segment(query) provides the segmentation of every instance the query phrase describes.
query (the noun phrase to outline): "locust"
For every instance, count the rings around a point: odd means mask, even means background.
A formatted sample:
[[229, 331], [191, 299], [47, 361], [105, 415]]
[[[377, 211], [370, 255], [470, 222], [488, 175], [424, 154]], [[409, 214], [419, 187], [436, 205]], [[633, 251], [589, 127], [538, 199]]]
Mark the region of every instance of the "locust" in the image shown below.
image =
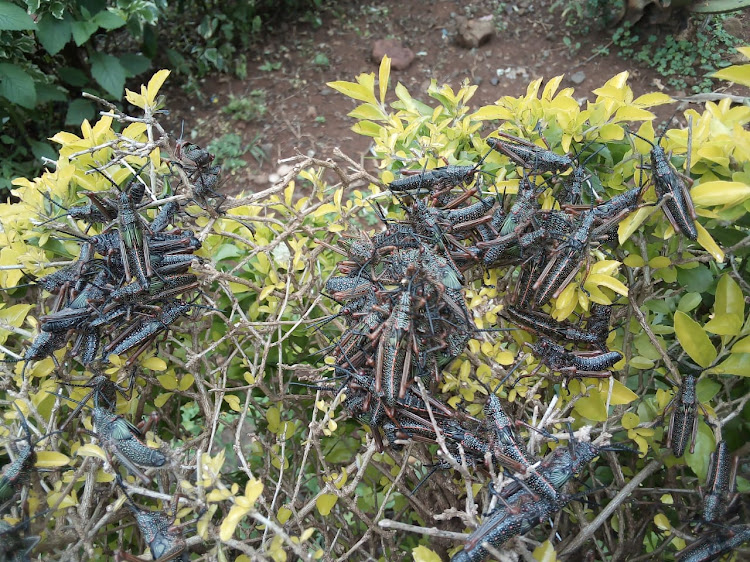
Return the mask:
[[53, 434], [53, 432], [43, 436], [36, 441], [32, 441], [31, 433], [26, 420], [17, 404], [14, 401], [14, 405], [19, 415], [19, 419], [26, 435], [27, 446], [19, 450], [15, 459], [10, 463], [4, 466], [0, 478], [0, 501], [5, 501], [11, 498], [22, 485], [27, 481], [28, 477], [36, 462], [36, 455], [35, 448], [38, 443]]
[[[154, 562], [189, 562], [190, 556], [180, 526], [174, 526], [175, 517], [171, 517], [161, 511], [154, 511], [143, 509], [137, 505], [127, 491], [121, 477], [117, 474], [116, 481], [127, 499], [128, 506], [135, 519], [142, 536], [147, 544]], [[119, 552], [115, 559], [130, 562], [144, 562], [142, 559], [127, 553]]]
[[715, 450], [711, 455], [708, 472], [706, 478], [705, 492], [703, 497], [702, 512], [702, 521], [706, 523], [722, 523], [725, 516], [737, 498], [736, 487], [736, 475], [739, 458], [730, 454], [727, 441], [721, 440], [717, 445]]
[[656, 144], [635, 133], [630, 133], [653, 146], [650, 153], [652, 176], [657, 199], [660, 201], [669, 196], [663, 205], [663, 210], [674, 230], [680, 232], [691, 240], [697, 240], [698, 234], [695, 222], [697, 217], [691, 195], [684, 181], [671, 163], [665, 151], [660, 144], [668, 126], [668, 122]]
[[[160, 450], [149, 447], [142, 441], [143, 433], [123, 417], [112, 412], [102, 406], [96, 406], [91, 409], [94, 431], [90, 433], [98, 439], [103, 449], [109, 454], [113, 455], [133, 474], [147, 484], [151, 482], [150, 478], [140, 468], [160, 468], [166, 464], [167, 458]], [[84, 407], [83, 403], [68, 397], [63, 397], [68, 400]], [[60, 394], [51, 393], [56, 396]]]
[[699, 405], [696, 393], [696, 377], [688, 373], [683, 379], [677, 394], [665, 409], [673, 408], [670, 420], [666, 446], [671, 447], [675, 457], [682, 457], [689, 441], [691, 443], [690, 452], [693, 453], [695, 448], [695, 438], [698, 426], [697, 410]]

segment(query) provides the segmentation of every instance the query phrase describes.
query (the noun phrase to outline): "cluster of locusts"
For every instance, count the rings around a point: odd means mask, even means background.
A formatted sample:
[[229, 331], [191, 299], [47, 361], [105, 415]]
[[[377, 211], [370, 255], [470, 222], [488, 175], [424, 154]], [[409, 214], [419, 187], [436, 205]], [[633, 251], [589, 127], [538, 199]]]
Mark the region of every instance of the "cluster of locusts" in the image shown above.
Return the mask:
[[[522, 171], [514, 201], [486, 186], [481, 168], [487, 154], [475, 166], [447, 166], [406, 172], [387, 186], [408, 217], [400, 222], [387, 221], [385, 230], [372, 236], [359, 235], [343, 242], [346, 259], [338, 264], [340, 274], [327, 282], [328, 295], [343, 306], [336, 316], [344, 318], [348, 329], [328, 350], [334, 358], [337, 378], [343, 378], [344, 407], [357, 419], [368, 426], [381, 447], [384, 437], [395, 448], [405, 439], [440, 444], [448, 454], [436, 467], [502, 468], [516, 483], [498, 493], [500, 501], [453, 560], [476, 562], [485, 558], [491, 550], [547, 519], [575, 497], [563, 493], [563, 485], [604, 448], [573, 438], [541, 459], [532, 456], [515, 428], [523, 423], [508, 418], [495, 391], [489, 390], [482, 421], [451, 408], [414, 382], [439, 383], [441, 370], [462, 352], [477, 329], [464, 300], [465, 275], [473, 269], [517, 267], [502, 313], [507, 320], [540, 337], [529, 347], [538, 360], [536, 369], [519, 377], [534, 376], [546, 365], [548, 377], [559, 382], [582, 377], [608, 377], [623, 355], [607, 349], [612, 307], [591, 303], [588, 317], [577, 324], [557, 321], [543, 307], [560, 294], [590, 262], [592, 249], [617, 240], [618, 225], [628, 215], [645, 204], [641, 197], [648, 185], [636, 186], [605, 201], [595, 192], [581, 154], [591, 145], [584, 145], [578, 155], [562, 155], [501, 131], [484, 141]], [[658, 202], [675, 230], [694, 241], [697, 237], [696, 217], [688, 189], [657, 141], [651, 152], [651, 175]], [[693, 379], [686, 375], [672, 411], [668, 444], [679, 457], [694, 434], [697, 411]], [[547, 191], [558, 202], [554, 208], [543, 209], [539, 198]], [[504, 375], [502, 383], [523, 363], [523, 356]], [[544, 429], [529, 427], [549, 436]]]
[[[107, 177], [114, 187], [112, 193], [86, 193], [89, 203], [68, 208], [45, 194], [53, 212], [65, 211], [40, 224], [54, 222], [58, 231], [81, 242], [80, 256], [76, 261], [31, 283], [55, 295], [51, 311], [40, 319], [40, 332], [20, 360], [28, 363], [49, 357], [73, 341], [69, 354], [96, 374], [83, 385], [63, 384], [90, 388], [82, 402], [67, 398], [78, 405], [55, 433], [61, 432], [93, 398], [91, 435], [95, 436], [111, 464], [116, 460], [145, 484], [152, 482], [147, 470], [167, 467], [170, 455], [143, 442], [148, 423], [137, 427], [115, 412], [118, 392], [129, 400], [135, 378], [134, 361], [195, 304], [189, 295], [198, 289], [198, 277], [188, 271], [201, 244], [192, 231], [179, 228], [167, 229], [183, 213], [177, 200], [169, 197], [144, 201], [147, 190], [151, 190], [149, 169], [144, 165], [140, 170], [133, 170], [121, 184], [113, 180], [112, 168], [91, 170]], [[117, 473], [116, 478], [155, 560], [189, 560], [181, 530], [172, 526], [173, 518], [162, 512], [141, 509], [131, 498]], [[223, 197], [213, 190], [220, 176], [220, 167], [212, 165], [213, 155], [193, 144], [178, 143], [173, 168], [192, 190], [194, 201], [207, 205], [207, 197]], [[0, 483], [0, 514], [12, 506], [36, 461], [35, 445], [52, 434], [48, 434], [34, 441], [26, 419], [16, 404], [27, 447], [18, 448], [15, 459], [4, 467]], [[28, 524], [28, 519], [16, 525], [0, 528], [0, 560], [29, 561], [29, 553], [38, 541], [37, 537], [21, 538], [21, 533]], [[134, 350], [125, 364], [130, 371], [130, 383], [126, 389], [116, 384], [99, 370], [109, 356], [124, 354]], [[129, 553], [117, 554], [118, 560], [140, 560]], [[147, 218], [146, 209], [158, 207], [152, 219]], [[77, 230], [78, 220], [87, 224], [85, 232]], [[92, 227], [100, 234], [87, 235]]]

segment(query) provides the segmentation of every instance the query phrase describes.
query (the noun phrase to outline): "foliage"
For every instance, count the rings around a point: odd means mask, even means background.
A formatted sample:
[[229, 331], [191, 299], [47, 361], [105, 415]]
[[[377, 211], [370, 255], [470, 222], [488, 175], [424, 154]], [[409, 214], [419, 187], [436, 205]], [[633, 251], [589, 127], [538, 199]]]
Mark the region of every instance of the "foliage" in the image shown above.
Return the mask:
[[268, 109], [266, 103], [265, 90], [254, 89], [248, 95], [241, 97], [230, 95], [229, 101], [222, 107], [222, 113], [228, 114], [234, 119], [246, 121], [253, 121], [264, 117]]
[[[127, 92], [129, 102], [144, 112], [126, 124], [108, 116], [82, 125], [80, 134], [61, 133], [52, 138], [60, 147], [54, 168], [35, 179], [16, 179], [21, 203], [0, 206], [0, 285], [8, 289], [23, 282], [23, 271], [39, 277], [74, 258], [79, 247], [38, 220], [57, 212], [41, 192], [66, 206], [85, 200], [84, 192], [110, 189], [107, 180], [89, 171], [119, 157], [137, 168], [147, 155], [155, 166], [157, 194], [167, 181], [194, 218], [188, 225], [203, 242], [202, 263], [193, 265], [207, 299], [218, 311], [197, 312], [142, 358], [132, 399], [118, 398], [118, 411], [132, 421], [155, 410], [163, 415], [148, 439], [171, 449], [172, 464], [158, 476], [161, 494], [151, 491], [137, 500], [159, 510], [155, 501], [179, 490], [189, 500], [177, 513], [184, 522], [208, 508], [186, 536], [198, 535], [202, 554], [220, 559], [358, 559], [377, 552], [387, 561], [409, 555], [419, 560], [442, 560], [455, 544], [380, 528], [382, 518], [461, 532], [473, 527], [490, 500], [486, 477], [477, 472], [468, 480], [447, 470], [435, 473], [414, 497], [409, 493], [435, 462], [434, 448], [413, 444], [404, 450], [379, 452], [362, 427], [341, 415], [339, 397], [288, 384], [319, 381], [329, 370], [319, 359], [342, 327], [335, 318], [316, 331], [306, 328], [311, 321], [330, 317], [338, 306], [320, 294], [341, 255], [332, 250], [344, 235], [356, 233], [374, 219], [369, 197], [388, 203], [391, 218], [398, 217], [397, 206], [382, 190], [403, 169], [421, 170], [443, 164], [472, 164], [487, 153], [486, 133], [496, 127], [537, 141], [540, 122], [550, 145], [559, 152], [578, 150], [590, 140], [602, 148], [588, 164], [602, 181], [594, 187], [603, 197], [620, 193], [640, 177], [638, 154], [651, 148], [626, 134], [635, 122], [640, 136], [654, 140], [651, 107], [672, 101], [660, 92], [634, 98], [623, 72], [593, 92], [597, 98], [582, 108], [571, 89], [558, 90], [562, 77], [530, 83], [526, 95], [474, 109], [468, 104], [477, 87], [465, 85], [458, 90], [432, 83], [423, 102], [398, 83], [390, 92], [387, 58], [378, 75], [362, 73], [355, 82], [334, 82], [329, 85], [356, 101], [354, 131], [372, 138], [381, 175], [379, 180], [339, 153], [327, 160], [297, 157], [294, 170], [267, 191], [228, 199], [219, 217], [191, 204], [184, 185], [169, 171], [175, 150], [156, 120], [162, 102], [156, 94], [167, 74], [161, 72], [139, 92]], [[632, 214], [620, 227], [620, 245], [611, 255], [595, 255], [588, 281], [573, 284], [550, 307], [558, 318], [575, 317], [595, 302], [621, 303], [609, 345], [626, 356], [612, 380], [581, 379], [563, 388], [537, 376], [500, 390], [518, 419], [531, 421], [557, 396], [552, 431], [565, 438], [564, 418], [614, 434], [614, 440], [635, 444], [641, 455], [620, 454], [594, 462], [581, 479], [617, 490], [654, 460], [669, 467], [649, 476], [642, 486], [692, 489], [705, 478], [706, 455], [714, 447], [714, 434], [701, 419], [695, 454], [676, 459], [664, 451], [662, 415], [675, 388], [667, 379], [694, 362], [702, 373], [697, 395], [712, 417], [726, 421], [715, 430], [736, 450], [748, 432], [749, 322], [744, 301], [749, 292], [747, 268], [750, 191], [750, 107], [732, 107], [726, 100], [686, 114], [693, 122], [691, 143], [686, 130], [668, 129], [662, 144], [675, 153], [673, 164], [682, 169], [689, 145], [694, 199], [702, 228], [698, 243], [677, 236], [652, 206]], [[144, 551], [129, 515], [119, 520], [121, 502], [102, 451], [89, 443], [81, 446], [70, 427], [37, 449], [64, 454], [42, 460], [74, 471], [34, 473], [49, 493], [43, 498], [38, 485], [29, 486], [31, 514], [49, 506], [51, 515], [31, 522], [46, 560], [60, 555], [82, 560], [112, 559], [112, 550]], [[58, 370], [50, 358], [31, 364], [24, 383], [20, 366], [0, 366], [5, 425], [0, 432], [6, 443], [17, 437], [18, 418], [12, 400], [41, 432], [59, 428], [69, 410], [55, 404], [56, 376], [84, 381], [89, 375], [61, 349]], [[531, 337], [515, 330], [506, 337], [479, 332], [466, 353], [449, 366], [440, 390], [445, 400], [481, 417], [486, 384], [494, 383]], [[681, 528], [698, 502], [692, 494], [680, 503], [659, 495], [623, 505], [594, 542], [603, 559], [611, 554], [620, 532], [642, 543], [643, 554], [656, 549], [670, 527]], [[40, 316], [48, 312], [40, 289], [21, 287], [1, 293], [0, 346], [18, 354], [35, 334]], [[478, 327], [505, 326], [499, 316], [508, 284], [506, 270], [476, 271], [466, 296]], [[519, 184], [516, 168], [497, 153], [489, 153], [482, 168], [492, 177], [491, 192], [513, 194]], [[586, 508], [575, 515], [564, 512], [558, 527], [570, 537], [599, 510]], [[122, 357], [102, 366], [109, 376], [121, 376]], [[534, 553], [549, 560], [557, 543], [544, 542]], [[673, 537], [663, 556], [672, 557], [685, 541]], [[530, 372], [536, 365], [530, 357], [520, 369]]]
[[644, 43], [635, 27], [624, 25], [615, 30], [612, 38], [615, 45], [620, 47], [618, 54], [627, 59], [635, 59], [658, 71], [666, 80], [667, 84], [673, 88], [685, 90], [689, 88], [694, 92], [712, 91], [713, 82], [709, 75], [714, 71], [729, 64], [726, 59], [727, 55], [740, 41], [725, 30], [722, 24], [725, 17], [694, 15], [691, 21], [696, 34], [693, 40], [668, 35], [661, 40], [656, 34], [649, 34]]

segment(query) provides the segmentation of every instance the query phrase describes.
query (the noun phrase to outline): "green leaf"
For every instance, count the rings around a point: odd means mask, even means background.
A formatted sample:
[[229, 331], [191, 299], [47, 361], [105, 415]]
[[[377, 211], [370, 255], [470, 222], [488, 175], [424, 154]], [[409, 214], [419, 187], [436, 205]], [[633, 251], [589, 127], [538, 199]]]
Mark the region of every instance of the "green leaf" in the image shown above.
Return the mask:
[[91, 119], [95, 117], [96, 107], [92, 101], [85, 99], [76, 99], [69, 104], [65, 120], [65, 125], [78, 125], [83, 122], [84, 119]]
[[701, 304], [702, 300], [701, 293], [691, 292], [685, 294], [680, 300], [677, 307], [679, 310], [686, 313], [696, 308]]
[[731, 353], [727, 359], [718, 365], [706, 371], [709, 374], [728, 374], [746, 377], [750, 377], [750, 353]]
[[0, 30], [15, 31], [35, 29], [36, 25], [30, 16], [21, 8], [9, 2], [2, 1], [0, 4]]
[[701, 265], [691, 269], [677, 269], [677, 279], [680, 285], [689, 291], [701, 293], [706, 292], [710, 289], [714, 281], [714, 277], [708, 267]]
[[681, 311], [677, 311], [674, 316], [674, 326], [677, 337], [682, 347], [689, 356], [699, 365], [705, 368], [709, 366], [717, 356], [716, 350], [705, 331], [700, 325]]
[[[716, 291], [714, 307], [714, 311], [716, 315], [727, 315], [736, 317], [737, 322], [741, 328], [744, 321], [745, 309], [745, 305], [744, 296], [742, 290], [729, 273], [725, 273], [719, 280]], [[729, 335], [737, 335], [739, 331]]]
[[36, 91], [34, 81], [30, 75], [17, 65], [6, 63], [0, 63], [0, 94], [11, 102], [26, 108], [31, 109], [36, 105]]
[[696, 383], [696, 394], [699, 402], [704, 403], [708, 403], [718, 392], [721, 388], [721, 384], [709, 378], [704, 377]]
[[81, 46], [87, 42], [91, 36], [98, 29], [97, 25], [89, 21], [73, 21], [71, 29], [73, 38], [77, 46]]
[[105, 10], [97, 13], [92, 20], [95, 24], [104, 29], [111, 30], [124, 26], [127, 22], [121, 16], [109, 10]]
[[118, 58], [104, 53], [96, 52], [91, 55], [91, 73], [94, 78], [106, 91], [110, 96], [118, 100], [122, 97], [126, 73], [125, 69], [121, 64]]
[[740, 333], [742, 326], [742, 320], [733, 315], [725, 314], [715, 314], [713, 318], [703, 326], [707, 332], [718, 335], [728, 335], [732, 336]]
[[716, 444], [714, 435], [711, 429], [702, 420], [698, 422], [698, 429], [696, 433], [694, 453], [690, 453], [690, 446], [688, 446], [684, 456], [686, 462], [697, 476], [701, 480], [705, 480], [710, 456], [714, 449]]
[[140, 54], [130, 53], [125, 53], [119, 57], [121, 63], [126, 70], [129, 77], [134, 77], [147, 71], [151, 66], [151, 60], [148, 58]]
[[72, 28], [69, 17], [59, 20], [53, 17], [49, 14], [45, 14], [38, 23], [38, 27], [37, 38], [46, 51], [52, 55], [57, 54], [71, 38]]

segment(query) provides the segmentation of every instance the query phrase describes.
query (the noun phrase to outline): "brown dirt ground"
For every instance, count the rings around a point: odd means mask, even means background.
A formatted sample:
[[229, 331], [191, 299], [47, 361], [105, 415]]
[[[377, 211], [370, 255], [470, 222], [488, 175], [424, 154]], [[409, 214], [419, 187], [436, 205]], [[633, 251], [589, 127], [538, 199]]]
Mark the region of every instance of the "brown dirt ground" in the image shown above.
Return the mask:
[[[226, 75], [212, 76], [202, 81], [202, 98], [188, 95], [175, 85], [167, 93], [170, 112], [168, 127], [177, 133], [184, 120], [187, 139], [203, 145], [227, 132], [241, 133], [245, 144], [256, 142], [266, 156], [259, 162], [246, 153], [247, 167], [239, 169], [227, 185], [228, 191], [256, 191], [269, 186], [279, 166], [278, 160], [300, 153], [327, 158], [336, 145], [353, 158], [364, 160], [371, 141], [349, 130], [355, 121], [346, 115], [356, 103], [325, 86], [328, 81], [353, 79], [362, 72], [377, 72], [378, 64], [371, 59], [372, 44], [379, 38], [396, 38], [418, 54], [408, 69], [391, 73], [391, 90], [396, 81], [403, 83], [415, 97], [424, 97], [431, 78], [456, 88], [466, 79], [480, 87], [472, 100], [473, 107], [490, 104], [505, 95], [522, 96], [530, 80], [566, 74], [562, 87], [574, 86], [581, 99], [620, 71], [630, 70], [629, 82], [635, 96], [660, 89], [671, 95], [683, 95], [664, 87], [655, 71], [617, 56], [617, 47], [611, 46], [608, 56], [594, 55], [596, 47], [611, 43], [611, 31], [593, 32], [584, 36], [570, 36], [582, 44], [574, 57], [561, 40], [568, 33], [560, 18], [560, 7], [553, 8], [552, 0], [524, 0], [502, 3], [486, 0], [470, 3], [442, 0], [403, 1], [387, 0], [376, 2], [339, 1], [320, 12], [322, 24], [318, 29], [305, 22], [284, 24], [268, 35], [264, 44], [248, 55], [248, 76], [244, 81]], [[475, 49], [461, 48], [454, 43], [457, 16], [479, 17], [494, 15], [497, 31], [489, 42]], [[255, 89], [265, 92], [266, 116], [247, 123], [220, 112], [231, 96], [249, 96]], [[685, 18], [673, 17], [666, 21], [647, 29], [661, 38], [685, 28]], [[656, 113], [663, 120], [672, 114], [671, 106], [661, 106]], [[317, 54], [325, 54], [330, 64], [322, 67], [313, 62]], [[582, 70], [586, 78], [576, 86], [569, 77]], [[515, 69], [515, 79], [498, 75], [498, 69]], [[258, 68], [268, 62], [281, 64], [274, 72]], [[746, 14], [740, 17], [747, 23], [750, 19]], [[638, 25], [650, 25], [645, 19]]]

